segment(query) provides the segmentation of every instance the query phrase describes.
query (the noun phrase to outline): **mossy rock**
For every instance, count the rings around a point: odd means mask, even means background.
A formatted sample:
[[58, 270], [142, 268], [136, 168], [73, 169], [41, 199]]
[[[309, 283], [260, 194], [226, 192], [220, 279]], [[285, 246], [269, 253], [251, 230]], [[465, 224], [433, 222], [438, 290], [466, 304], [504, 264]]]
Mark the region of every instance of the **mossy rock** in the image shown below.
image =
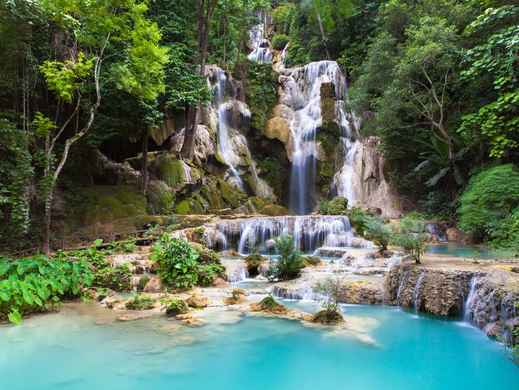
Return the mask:
[[251, 309], [254, 311], [261, 311], [274, 314], [284, 314], [288, 312], [287, 308], [283, 305], [278, 303], [271, 295], [269, 295], [256, 304], [251, 304]]
[[179, 202], [175, 208], [175, 212], [182, 215], [197, 214], [203, 214], [207, 212], [209, 208], [209, 204], [199, 193], [195, 193], [190, 197]]
[[342, 315], [339, 311], [335, 310], [329, 310], [325, 309], [318, 312], [314, 315], [312, 320], [313, 322], [322, 324], [327, 325], [335, 325], [340, 323], [344, 321], [344, 319]]
[[190, 242], [191, 247], [198, 253], [199, 257], [199, 262], [205, 264], [220, 264], [220, 257], [217, 252], [214, 251], [201, 244], [193, 242]]
[[174, 299], [167, 300], [165, 303], [166, 309], [166, 315], [169, 317], [173, 317], [178, 315], [187, 314], [189, 311], [189, 307], [187, 303], [183, 300], [179, 299], [172, 298]]
[[184, 169], [184, 163], [180, 160], [176, 159], [168, 154], [162, 154], [157, 157], [154, 163], [156, 166], [158, 177], [163, 181], [169, 186], [176, 189], [180, 189], [185, 186], [186, 182], [186, 177]]
[[246, 194], [233, 186], [222, 179], [218, 179], [218, 186], [222, 198], [228, 206], [234, 208], [238, 207], [244, 202], [246, 198]]
[[319, 257], [315, 256], [304, 256], [303, 259], [305, 266], [316, 266], [320, 265], [322, 261], [321, 260]]
[[148, 211], [153, 214], [169, 214], [174, 210], [175, 196], [174, 192], [171, 189], [165, 182], [156, 180], [152, 180], [149, 184], [147, 195], [148, 203]]
[[265, 257], [259, 254], [255, 253], [250, 255], [245, 258], [245, 262], [247, 267], [247, 269], [249, 276], [254, 277], [258, 275], [259, 275], [261, 265], [265, 263], [267, 260]]
[[118, 219], [125, 219], [133, 217], [146, 215], [146, 200], [143, 194], [135, 187], [119, 185], [117, 186], [98, 186], [77, 188], [73, 196], [67, 199], [67, 217], [70, 226], [81, 226], [112, 222]]
[[200, 194], [207, 200], [210, 209], [217, 210], [225, 208], [225, 203], [223, 199], [220, 191], [218, 187], [218, 182], [216, 178], [210, 176], [206, 181], [200, 190]]
[[271, 204], [267, 205], [261, 209], [261, 213], [270, 216], [281, 216], [288, 215], [289, 213], [287, 208], [280, 205]]

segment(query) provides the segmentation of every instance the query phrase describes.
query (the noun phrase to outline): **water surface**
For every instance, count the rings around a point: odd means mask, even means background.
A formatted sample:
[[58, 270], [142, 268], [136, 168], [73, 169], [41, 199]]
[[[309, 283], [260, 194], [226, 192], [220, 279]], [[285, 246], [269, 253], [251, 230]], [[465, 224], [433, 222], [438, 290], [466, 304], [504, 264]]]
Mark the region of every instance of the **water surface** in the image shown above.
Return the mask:
[[91, 317], [67, 312], [36, 317], [17, 327], [0, 327], [0, 389], [68, 389], [81, 390], [184, 389], [188, 390], [217, 389], [366, 389], [506, 389], [519, 388], [519, 368], [510, 360], [503, 346], [487, 339], [480, 331], [456, 322], [421, 317], [393, 308], [358, 306], [345, 306], [346, 315], [375, 319], [378, 325], [370, 332], [377, 345], [363, 343], [354, 338], [333, 336], [321, 330], [303, 327], [298, 323], [284, 320], [247, 317], [232, 325], [209, 325], [199, 328], [170, 331], [178, 325], [162, 319], [96, 325]]

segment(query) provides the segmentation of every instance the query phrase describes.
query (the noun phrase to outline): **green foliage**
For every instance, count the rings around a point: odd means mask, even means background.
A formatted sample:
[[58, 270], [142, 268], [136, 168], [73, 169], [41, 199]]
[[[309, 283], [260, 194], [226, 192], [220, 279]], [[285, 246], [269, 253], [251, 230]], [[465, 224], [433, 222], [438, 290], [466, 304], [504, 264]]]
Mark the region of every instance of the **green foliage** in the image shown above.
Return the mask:
[[90, 266], [84, 259], [74, 261], [61, 257], [51, 259], [41, 256], [14, 260], [0, 257], [0, 319], [7, 319], [14, 323], [20, 323], [23, 315], [51, 310], [63, 298], [71, 298], [80, 296], [84, 288], [92, 284], [93, 276]]
[[197, 269], [198, 279], [198, 285], [206, 287], [212, 286], [213, 282], [215, 278], [223, 276], [225, 273], [225, 267], [218, 263], [214, 263], [210, 264], [202, 264], [198, 265]]
[[342, 285], [340, 279], [330, 277], [314, 286], [314, 292], [324, 295], [325, 298], [322, 303], [323, 310], [315, 314], [313, 320], [315, 322], [327, 324], [335, 324], [343, 321], [344, 320], [339, 308], [338, 302], [341, 292]]
[[272, 37], [272, 47], [277, 50], [283, 50], [286, 46], [290, 40], [290, 37], [284, 34], [277, 34]]
[[[506, 218], [506, 225], [514, 226], [513, 219], [508, 219], [511, 217], [513, 210], [519, 206], [519, 172], [515, 166], [511, 164], [506, 164], [489, 168], [471, 177], [469, 185], [460, 198], [460, 205], [458, 209], [459, 219], [459, 225], [461, 229], [470, 234], [476, 239], [480, 240], [491, 237], [493, 231], [500, 231], [500, 226]], [[499, 233], [498, 236], [504, 235]]]
[[381, 251], [386, 250], [389, 243], [391, 239], [392, 232], [389, 226], [383, 223], [383, 221], [376, 217], [372, 217], [367, 220], [365, 231], [365, 237], [375, 243], [379, 247]]
[[276, 239], [276, 249], [280, 256], [278, 260], [272, 265], [269, 271], [271, 279], [288, 280], [296, 278], [300, 275], [301, 271], [305, 266], [303, 258], [298, 250], [295, 249], [293, 236], [283, 235]]
[[491, 158], [499, 158], [513, 150], [519, 149], [519, 136], [516, 131], [519, 126], [519, 86], [517, 66], [517, 60], [519, 27], [517, 21], [519, 14], [519, 5], [505, 5], [498, 8], [488, 8], [471, 23], [466, 27], [465, 34], [469, 38], [475, 39], [477, 44], [464, 53], [464, 62], [467, 67], [460, 73], [464, 80], [476, 85], [490, 79], [492, 95], [483, 105], [478, 105], [477, 111], [464, 116], [459, 131], [465, 138], [467, 142], [475, 146], [482, 141], [490, 145], [489, 153]]
[[270, 64], [263, 64], [248, 62], [246, 97], [248, 104], [252, 111], [251, 124], [253, 128], [260, 130], [264, 128], [271, 111], [277, 100], [277, 75], [274, 73]]
[[260, 310], [269, 312], [274, 313], [281, 313], [286, 312], [287, 309], [281, 304], [276, 301], [272, 295], [268, 295], [268, 296], [262, 299], [258, 304], [258, 306]]
[[164, 284], [177, 288], [184, 289], [192, 288], [199, 282], [198, 267], [198, 262], [199, 256], [195, 250], [184, 240], [173, 238], [168, 234], [163, 234], [153, 247], [152, 259], [158, 263], [158, 273]]
[[400, 220], [399, 231], [392, 236], [391, 243], [394, 245], [402, 247], [407, 254], [419, 264], [425, 251], [427, 239], [427, 235], [425, 232], [425, 222], [422, 216], [417, 213], [410, 213]]
[[319, 205], [319, 210], [320, 214], [327, 215], [348, 215], [348, 202], [346, 198], [337, 196], [330, 201], [322, 200]]
[[128, 264], [119, 265], [115, 267], [106, 264], [106, 266], [97, 266], [94, 275], [93, 285], [98, 287], [102, 287], [111, 289], [117, 291], [130, 291], [132, 287], [131, 282], [132, 273], [129, 268]]
[[364, 236], [367, 228], [367, 225], [370, 220], [370, 215], [360, 208], [354, 207], [349, 210], [348, 215], [349, 220], [351, 225], [355, 230], [355, 232], [361, 236]]
[[161, 301], [161, 302], [166, 308], [166, 315], [169, 316], [174, 316], [188, 313], [189, 312], [189, 308], [186, 302], [183, 300], [176, 298], [169, 298]]
[[[74, 98], [75, 91], [79, 88], [83, 82], [90, 74], [94, 65], [94, 58], [89, 58], [81, 51], [76, 60], [55, 61], [47, 60], [39, 67], [44, 76], [50, 90], [54, 92], [58, 97], [66, 102], [70, 103]], [[36, 120], [39, 119], [37, 115]]]
[[146, 295], [142, 294], [135, 294], [131, 299], [127, 301], [125, 305], [126, 309], [131, 310], [148, 310], [153, 309], [155, 301], [150, 297]]
[[248, 274], [250, 277], [254, 277], [258, 275], [259, 275], [261, 265], [265, 263], [266, 261], [265, 257], [264, 257], [258, 253], [253, 253], [251, 254], [245, 258], [245, 262], [247, 267]]
[[29, 149], [29, 138], [27, 133], [16, 129], [11, 123], [4, 119], [0, 118], [0, 215], [2, 215], [2, 222], [0, 226], [0, 236], [6, 240], [11, 239], [15, 241], [23, 236], [28, 231], [30, 223], [30, 218], [29, 185], [33, 175], [32, 158]]
[[490, 230], [490, 243], [496, 248], [511, 251], [517, 256], [519, 253], [519, 207], [516, 207], [512, 213], [499, 221], [499, 223]]

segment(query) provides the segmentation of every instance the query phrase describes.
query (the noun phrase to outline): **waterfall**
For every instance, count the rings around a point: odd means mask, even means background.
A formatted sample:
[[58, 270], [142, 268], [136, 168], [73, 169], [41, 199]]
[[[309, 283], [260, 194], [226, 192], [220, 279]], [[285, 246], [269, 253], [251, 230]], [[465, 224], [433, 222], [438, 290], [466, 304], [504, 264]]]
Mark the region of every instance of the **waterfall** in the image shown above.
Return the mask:
[[471, 279], [469, 291], [466, 301], [465, 299], [463, 314], [464, 316], [464, 320], [468, 322], [471, 322], [472, 318], [472, 313], [473, 309], [477, 296], [477, 287], [478, 279], [476, 276]]
[[346, 155], [356, 142], [351, 138], [352, 134], [349, 117], [344, 108], [344, 99], [346, 95], [346, 81], [336, 61], [316, 61], [299, 68], [287, 69], [282, 77], [283, 92], [285, 97], [285, 103], [294, 110], [294, 116], [290, 123], [292, 150], [291, 158], [292, 166], [290, 185], [290, 207], [293, 212], [300, 215], [306, 214], [311, 211], [315, 203], [315, 196], [314, 192], [317, 161], [320, 157], [317, 136], [322, 124], [321, 101], [321, 86], [326, 83], [333, 84], [335, 95], [335, 119], [341, 130]]
[[248, 59], [254, 62], [261, 63], [272, 63], [272, 52], [270, 49], [270, 45], [269, 41], [265, 38], [265, 30], [266, 20], [254, 26], [249, 33], [249, 37], [250, 41], [249, 44], [252, 51], [248, 56]]
[[226, 101], [225, 94], [227, 82], [227, 77], [225, 73], [222, 69], [216, 67], [214, 70], [216, 80], [214, 88], [214, 92], [213, 105], [216, 110], [217, 114], [218, 127], [217, 128], [217, 148], [219, 155], [223, 161], [229, 168], [229, 170], [239, 188], [243, 189], [243, 183], [237, 170], [236, 167], [239, 163], [240, 159], [233, 148], [232, 141], [229, 134], [229, 121], [228, 114], [232, 109]]
[[242, 254], [248, 253], [257, 248], [267, 252], [272, 245], [272, 240], [280, 236], [289, 234], [293, 237], [296, 248], [305, 252], [312, 252], [321, 246], [332, 247], [343, 247], [352, 245], [353, 235], [348, 218], [344, 216], [310, 216], [263, 217], [222, 221], [215, 224], [214, 229], [210, 229], [211, 233], [206, 233], [211, 239], [207, 241], [208, 245], [216, 247], [224, 243], [229, 247], [234, 246]]
[[396, 301], [398, 305], [401, 305], [401, 295], [404, 290], [406, 284], [408, 280], [410, 273], [410, 271], [406, 270], [403, 275], [398, 288], [397, 292]]
[[426, 273], [425, 272], [421, 272], [418, 278], [415, 286], [414, 295], [414, 308], [417, 313], [420, 309], [420, 305], [421, 301], [420, 295], [423, 282]]

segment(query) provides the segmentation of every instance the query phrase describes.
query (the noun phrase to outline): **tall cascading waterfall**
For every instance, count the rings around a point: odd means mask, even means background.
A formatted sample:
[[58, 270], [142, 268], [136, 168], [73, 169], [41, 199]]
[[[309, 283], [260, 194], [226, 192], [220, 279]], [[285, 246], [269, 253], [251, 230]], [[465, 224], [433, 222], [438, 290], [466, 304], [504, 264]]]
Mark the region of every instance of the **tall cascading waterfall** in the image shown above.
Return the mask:
[[[344, 165], [352, 173], [352, 163], [355, 156], [358, 142], [354, 140], [351, 122], [351, 116], [345, 111], [346, 81], [336, 61], [319, 61], [307, 64], [303, 67], [284, 70], [281, 79], [286, 104], [294, 110], [294, 116], [290, 123], [292, 150], [292, 166], [290, 186], [290, 207], [293, 212], [300, 215], [310, 213], [315, 205], [315, 188], [316, 163], [319, 158], [320, 151], [317, 136], [323, 121], [321, 110], [321, 90], [324, 83], [332, 83], [335, 94], [335, 120], [341, 131], [341, 142], [343, 146], [344, 160]], [[353, 180], [343, 180], [337, 194], [347, 198], [350, 202], [354, 202]]]
[[216, 67], [215, 72], [216, 84], [215, 82], [213, 103], [217, 113], [218, 126], [217, 135], [217, 149], [220, 157], [229, 168], [230, 172], [239, 188], [243, 189], [243, 182], [236, 168], [239, 163], [240, 159], [232, 147], [231, 140], [229, 134], [229, 118], [228, 118], [229, 107], [225, 99], [225, 94], [227, 82], [227, 77], [222, 69]]
[[250, 54], [248, 55], [248, 59], [254, 62], [261, 63], [272, 63], [272, 52], [270, 48], [270, 43], [268, 39], [266, 39], [265, 30], [267, 22], [267, 16], [263, 14], [259, 14], [258, 17], [262, 22], [254, 26], [249, 33], [249, 45], [252, 50]]

